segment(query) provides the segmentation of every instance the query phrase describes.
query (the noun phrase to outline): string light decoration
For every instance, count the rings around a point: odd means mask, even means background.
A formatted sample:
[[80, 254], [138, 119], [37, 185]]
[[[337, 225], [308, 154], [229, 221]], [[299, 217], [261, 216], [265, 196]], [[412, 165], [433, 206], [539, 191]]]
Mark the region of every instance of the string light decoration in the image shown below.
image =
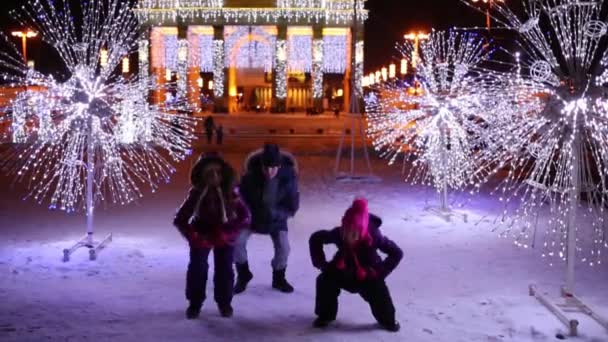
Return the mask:
[[[166, 0], [145, 0], [139, 2], [138, 7], [135, 11], [142, 22], [149, 21], [171, 21], [175, 22], [178, 18], [186, 20], [203, 20], [209, 22], [220, 20], [229, 23], [245, 25], [265, 23], [274, 24], [282, 22], [298, 22], [336, 24], [348, 24], [353, 18], [353, 0], [322, 0], [312, 1], [290, 0], [279, 0], [276, 7], [262, 8], [254, 8], [248, 7], [238, 8], [224, 7], [223, 1], [207, 0], [192, 0], [188, 1]], [[358, 1], [357, 19], [364, 22], [368, 16], [368, 11], [364, 9], [364, 1]]]
[[355, 79], [355, 87], [356, 87], [355, 91], [362, 96], [363, 94], [363, 88], [364, 66], [364, 41], [358, 41], [355, 46], [355, 64], [356, 62], [354, 75]]
[[313, 51], [312, 44], [312, 28], [308, 27], [307, 28], [301, 27], [288, 27], [287, 31], [288, 60], [288, 72], [299, 72], [310, 73], [312, 70], [312, 55]]
[[189, 46], [189, 60], [188, 64], [190, 68], [199, 68], [199, 72], [209, 73], [213, 72], [213, 47], [214, 31], [213, 26], [189, 26], [187, 35]]
[[200, 68], [201, 72], [213, 72], [213, 35], [199, 35], [199, 44], [198, 55], [198, 64]]
[[[138, 49], [139, 36], [137, 20], [127, 5], [118, 0], [93, 0], [81, 6], [82, 15], [74, 15], [68, 1], [46, 0], [34, 0], [13, 15], [25, 26], [36, 28], [45, 43], [58, 54], [65, 66], [61, 80], [29, 69], [20, 60], [18, 51], [5, 36], [1, 36], [5, 46], [0, 57], [1, 79], [16, 89], [23, 88], [6, 109], [12, 123], [11, 132], [13, 143], [9, 152], [2, 157], [2, 164], [21, 181], [26, 182], [30, 189], [27, 197], [39, 203], [49, 202], [49, 208], [72, 212], [85, 209], [87, 218], [87, 235], [73, 247], [64, 251], [65, 261], [77, 247], [88, 246], [91, 259], [110, 240], [110, 235], [98, 245], [93, 241], [93, 217], [95, 206], [103, 202], [124, 205], [142, 197], [144, 186], [156, 191], [161, 183], [167, 183], [175, 170], [170, 161], [182, 161], [189, 155], [196, 121], [185, 116], [164, 113], [162, 107], [148, 104], [147, 93], [156, 86], [136, 77], [125, 79], [120, 74], [121, 59]], [[107, 66], [100, 66], [101, 49], [107, 49]], [[139, 44], [140, 53], [145, 52], [145, 44]], [[73, 17], [82, 17], [82, 23], [76, 23]]]
[[178, 50], [177, 83], [177, 101], [183, 101], [187, 98], [188, 90], [188, 77], [189, 43], [187, 39], [180, 39], [178, 42]]
[[511, 101], [495, 108], [489, 107], [488, 117], [493, 119], [489, 127], [488, 137], [493, 137], [481, 155], [485, 163], [480, 171], [488, 177], [500, 175], [502, 180], [495, 190], [505, 204], [502, 220], [505, 228], [501, 232], [503, 236], [514, 238], [516, 245], [526, 248], [541, 246], [542, 254], [551, 264], [566, 261], [566, 284], [560, 291], [566, 302], [556, 305], [534, 286], [530, 285], [530, 295], [534, 296], [570, 329], [570, 335], [577, 335], [578, 320], [568, 319], [568, 313], [577, 311], [590, 316], [608, 330], [607, 321], [581, 301], [574, 293], [575, 279], [575, 265], [579, 262], [593, 267], [602, 264], [603, 252], [608, 247], [606, 222], [608, 154], [608, 95], [605, 76], [608, 72], [608, 47], [605, 42], [608, 25], [608, 14], [603, 0], [586, 1], [564, 0], [523, 0], [523, 11], [513, 10], [504, 2], [494, 2], [492, 17], [498, 25], [518, 33], [522, 54], [515, 53], [515, 71], [502, 80], [508, 90], [495, 96], [511, 97]]
[[517, 99], [510, 108], [491, 111], [499, 121], [493, 124], [491, 135], [499, 138], [485, 156], [488, 178], [503, 169], [509, 170], [508, 175], [496, 190], [506, 205], [504, 213], [506, 228], [502, 235], [514, 237], [516, 245], [527, 248], [537, 246], [542, 238], [542, 255], [551, 262], [568, 261], [568, 288], [572, 291], [575, 260], [594, 266], [602, 262], [602, 250], [608, 247], [606, 221], [608, 153], [608, 101], [604, 75], [608, 74], [608, 47], [600, 42], [608, 32], [607, 14], [602, 12], [603, 1], [542, 0], [538, 1], [525, 0], [525, 12], [519, 15], [503, 3], [494, 3], [494, 17], [500, 25], [518, 32], [521, 40], [522, 55], [516, 55], [518, 74], [512, 78], [509, 93], [517, 95]]
[[313, 42], [313, 68], [312, 72], [313, 84], [313, 99], [322, 99], [324, 95], [323, 92], [323, 76], [324, 78], [323, 69], [323, 39], [315, 39]]
[[323, 39], [323, 69], [324, 73], [333, 74], [345, 74], [347, 64], [348, 63], [347, 52], [350, 48], [348, 42], [348, 35], [346, 31], [342, 34], [324, 34]]
[[272, 27], [258, 26], [227, 26], [225, 29], [225, 59], [226, 67], [247, 68], [254, 68], [263, 69], [267, 72], [272, 71], [275, 42], [276, 40], [276, 28]]
[[214, 67], [213, 74], [213, 80], [214, 82], [213, 91], [215, 98], [220, 98], [224, 96], [225, 86], [224, 63], [224, 40], [213, 40], [214, 47], [213, 51], [213, 63]]
[[286, 40], [280, 39], [276, 41], [276, 58], [275, 75], [276, 99], [286, 99], [287, 97], [287, 44]]
[[149, 62], [149, 41], [145, 39], [140, 39], [139, 42], [138, 56], [139, 68], [139, 81], [145, 84], [148, 84], [149, 80], [150, 67]]
[[[447, 200], [448, 189], [461, 189], [468, 184], [469, 178], [477, 168], [472, 154], [478, 138], [474, 132], [481, 133], [476, 121], [470, 119], [483, 112], [485, 100], [489, 86], [482, 86], [479, 75], [482, 63], [490, 58], [490, 50], [484, 48], [483, 40], [472, 33], [440, 32], [433, 32], [428, 40], [421, 43], [421, 54], [415, 82], [424, 90], [421, 95], [409, 91], [410, 85], [400, 82], [388, 81], [372, 87], [372, 91], [366, 98], [366, 109], [369, 124], [368, 133], [373, 140], [374, 147], [381, 157], [388, 159], [391, 165], [402, 153], [405, 163], [411, 165], [406, 175], [406, 181], [416, 184], [433, 185], [441, 195], [441, 212], [449, 211]], [[398, 47], [404, 58], [410, 60], [414, 46], [412, 42], [406, 42]]]
[[178, 57], [179, 47], [177, 34], [165, 34], [164, 37], [164, 52], [165, 56], [164, 61], [164, 67], [173, 71], [177, 70], [179, 61]]

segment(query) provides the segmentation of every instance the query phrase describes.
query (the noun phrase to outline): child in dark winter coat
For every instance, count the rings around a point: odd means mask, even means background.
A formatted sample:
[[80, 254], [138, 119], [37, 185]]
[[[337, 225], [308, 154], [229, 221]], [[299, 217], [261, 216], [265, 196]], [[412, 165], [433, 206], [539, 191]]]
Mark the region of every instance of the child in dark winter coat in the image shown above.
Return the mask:
[[[401, 328], [395, 318], [395, 310], [385, 279], [398, 265], [403, 256], [403, 252], [394, 242], [382, 235], [379, 229], [382, 222], [380, 218], [368, 213], [367, 201], [363, 199], [356, 199], [344, 215], [342, 219], [342, 225], [331, 230], [322, 230], [313, 234], [310, 239], [310, 252], [313, 266], [323, 271], [317, 278], [315, 312], [317, 318], [314, 323], [314, 327], [325, 327], [336, 318], [338, 307], [338, 297], [342, 289], [352, 293], [358, 293], [370, 305], [373, 316], [382, 327], [390, 331], [397, 331]], [[335, 244], [338, 250], [333, 259], [328, 263], [322, 247], [326, 244]], [[377, 249], [389, 256], [383, 261], [378, 254]]]
[[204, 300], [208, 269], [208, 256], [213, 248], [214, 254], [214, 297], [222, 316], [227, 317], [232, 316], [233, 310], [231, 306], [234, 283], [233, 258], [235, 241], [241, 229], [250, 224], [250, 212], [235, 189], [235, 183], [236, 177], [234, 169], [217, 154], [203, 154], [192, 169], [191, 176], [192, 186], [185, 201], [179, 209], [173, 223], [188, 241], [190, 246], [190, 261], [187, 272], [186, 298], [191, 302], [186, 312], [187, 318], [192, 319], [198, 317]]

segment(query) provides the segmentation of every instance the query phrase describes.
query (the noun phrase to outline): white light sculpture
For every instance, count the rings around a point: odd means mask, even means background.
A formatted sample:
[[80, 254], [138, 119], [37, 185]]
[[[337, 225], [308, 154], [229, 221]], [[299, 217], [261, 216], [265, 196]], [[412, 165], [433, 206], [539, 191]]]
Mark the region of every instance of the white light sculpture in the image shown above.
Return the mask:
[[[552, 262], [565, 260], [567, 265], [566, 285], [562, 290], [567, 306], [588, 314], [608, 329], [608, 322], [574, 296], [574, 272], [576, 263], [581, 262], [593, 266], [598, 266], [608, 245], [608, 232], [606, 212], [608, 201], [608, 93], [604, 75], [608, 74], [608, 46], [604, 43], [608, 29], [605, 1], [545, 0], [524, 0], [523, 12], [513, 10], [504, 2], [495, 2], [493, 17], [498, 24], [519, 34], [524, 53], [515, 55], [517, 71], [504, 83], [510, 85], [507, 94], [515, 98], [509, 106], [491, 108], [488, 114], [496, 119], [490, 126], [490, 135], [496, 138], [485, 152], [486, 171], [491, 176], [505, 169], [507, 173], [497, 190], [505, 204], [505, 236], [512, 235], [519, 246], [528, 247], [542, 246], [543, 256]], [[535, 296], [568, 326], [572, 335], [576, 335], [577, 321], [566, 319], [566, 314], [532, 286], [530, 293]]]
[[[166, 183], [175, 170], [170, 161], [181, 161], [189, 155], [195, 121], [183, 116], [164, 113], [161, 108], [148, 103], [148, 92], [156, 86], [148, 83], [147, 79], [125, 79], [120, 74], [121, 59], [138, 48], [139, 41], [137, 20], [127, 5], [118, 0], [93, 0], [82, 6], [82, 26], [80, 30], [73, 30], [74, 20], [67, 1], [36, 0], [14, 15], [25, 25], [36, 28], [45, 43], [60, 56], [65, 66], [61, 80], [30, 70], [20, 62], [18, 50], [3, 36], [6, 46], [0, 56], [1, 78], [17, 88], [28, 86], [27, 90], [21, 91], [7, 109], [12, 125], [13, 144], [10, 153], [1, 162], [10, 165], [18, 180], [27, 182], [30, 189], [28, 197], [39, 203], [50, 202], [50, 208], [71, 212], [85, 209], [87, 218], [87, 235], [72, 248], [64, 250], [64, 260], [68, 260], [73, 250], [84, 246], [89, 247], [90, 258], [95, 260], [97, 253], [111, 240], [111, 234], [98, 244], [93, 239], [94, 228], [93, 217], [95, 206], [102, 202], [123, 205], [143, 197], [143, 188], [148, 187], [155, 191], [161, 183]], [[103, 68], [99, 66], [102, 47], [107, 49], [107, 66]], [[146, 44], [139, 44], [140, 53], [145, 53]]]
[[[385, 82], [372, 88], [373, 92], [366, 98], [366, 110], [369, 120], [368, 132], [377, 151], [392, 164], [401, 153], [404, 158], [404, 164], [411, 164], [405, 181], [434, 186], [441, 197], [440, 215], [450, 217], [447, 197], [448, 189], [461, 189], [467, 185], [470, 177], [477, 168], [472, 157], [477, 138], [474, 133], [479, 131], [476, 121], [469, 119], [483, 112], [487, 91], [480, 83], [478, 75], [482, 63], [488, 59], [489, 51], [484, 49], [482, 40], [470, 33], [460, 33], [432, 32], [430, 39], [421, 43], [421, 53], [416, 78], [423, 89], [422, 95], [409, 92], [410, 86], [400, 82]], [[408, 42], [400, 48], [404, 58], [411, 58], [414, 47], [413, 43]], [[386, 81], [385, 67], [381, 77]]]

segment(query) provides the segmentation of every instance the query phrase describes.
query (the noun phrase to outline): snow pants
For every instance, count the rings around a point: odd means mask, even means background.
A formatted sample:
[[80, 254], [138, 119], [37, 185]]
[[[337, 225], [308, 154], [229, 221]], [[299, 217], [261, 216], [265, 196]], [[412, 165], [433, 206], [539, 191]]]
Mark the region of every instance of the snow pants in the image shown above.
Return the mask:
[[395, 320], [395, 309], [387, 286], [384, 279], [379, 279], [360, 281], [347, 280], [337, 271], [332, 270], [321, 273], [317, 278], [316, 289], [315, 314], [322, 319], [328, 321], [332, 321], [336, 319], [338, 308], [338, 297], [342, 289], [352, 293], [358, 293], [365, 301], [369, 303], [372, 313], [377, 322], [382, 325], [391, 325]]
[[[287, 231], [277, 231], [277, 232], [270, 234], [273, 243], [274, 251], [274, 256], [271, 262], [272, 269], [275, 271], [281, 271], [286, 269], [290, 250], [290, 246]], [[235, 262], [238, 264], [243, 264], [248, 262], [247, 247], [247, 242], [253, 233], [254, 232], [248, 229], [243, 229], [237, 239], [235, 249]]]
[[[223, 306], [231, 303], [233, 294], [234, 280], [233, 260], [234, 246], [227, 246], [225, 247], [217, 247], [213, 248], [214, 260], [214, 299], [219, 306]], [[187, 272], [186, 297], [190, 302], [195, 303], [202, 304], [206, 298], [206, 286], [208, 274], [208, 257], [211, 251], [211, 248], [190, 248], [190, 260]]]

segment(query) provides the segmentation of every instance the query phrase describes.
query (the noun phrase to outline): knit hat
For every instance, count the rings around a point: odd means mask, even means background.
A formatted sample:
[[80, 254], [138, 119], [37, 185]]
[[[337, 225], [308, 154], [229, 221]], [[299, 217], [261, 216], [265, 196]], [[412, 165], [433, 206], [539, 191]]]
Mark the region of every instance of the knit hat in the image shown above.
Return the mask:
[[362, 198], [359, 198], [354, 200], [350, 208], [347, 209], [342, 219], [342, 236], [345, 237], [350, 233], [357, 233], [360, 240], [369, 241], [369, 232], [368, 234], [369, 218], [368, 203], [366, 199]]
[[261, 158], [263, 165], [268, 167], [279, 166], [281, 163], [281, 154], [278, 145], [268, 143], [264, 145], [264, 146]]

